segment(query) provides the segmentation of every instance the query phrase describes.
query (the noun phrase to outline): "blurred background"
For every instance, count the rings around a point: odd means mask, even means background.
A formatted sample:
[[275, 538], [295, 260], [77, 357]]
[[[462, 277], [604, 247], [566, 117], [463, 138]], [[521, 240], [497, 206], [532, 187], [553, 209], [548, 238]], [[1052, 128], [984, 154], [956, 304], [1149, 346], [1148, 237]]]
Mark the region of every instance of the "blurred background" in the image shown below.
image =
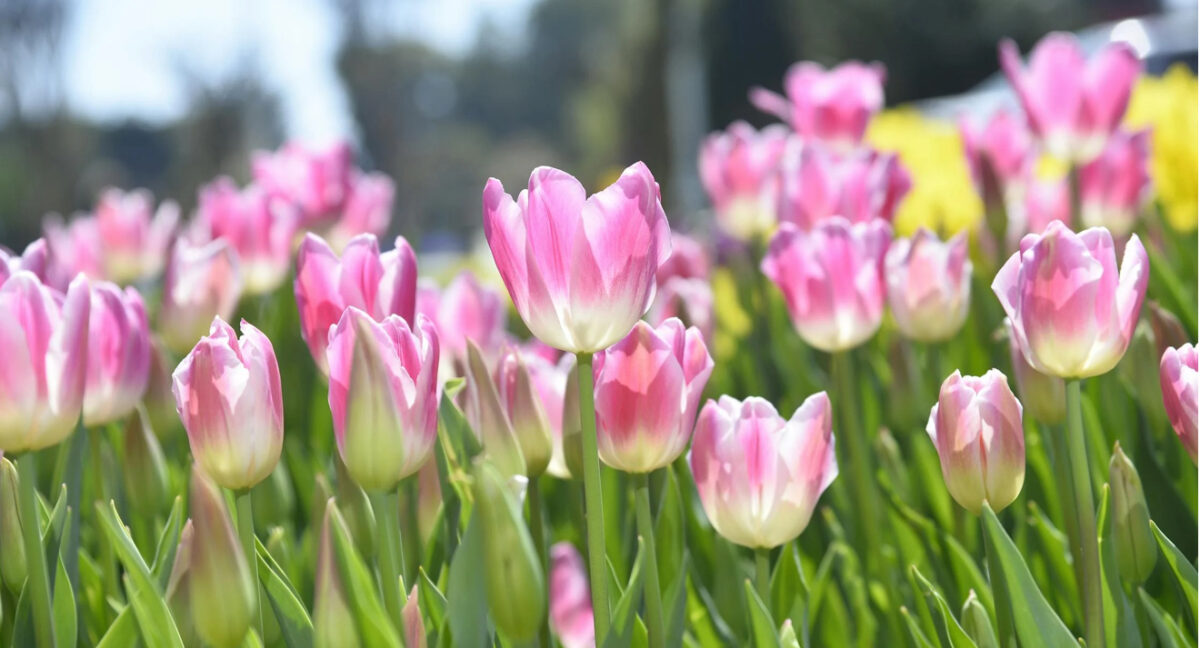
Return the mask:
[[[706, 204], [696, 173], [696, 147], [706, 133], [741, 118], [759, 125], [771, 120], [747, 102], [747, 90], [755, 84], [778, 90], [787, 66], [803, 58], [829, 64], [852, 58], [885, 62], [887, 105], [912, 104], [899, 119], [949, 119], [1012, 99], [997, 72], [996, 43], [1012, 36], [1025, 52], [1047, 30], [1075, 30], [1089, 49], [1113, 39], [1127, 40], [1144, 56], [1148, 72], [1161, 75], [1174, 62], [1196, 71], [1196, 3], [1188, 0], [614, 0], [171, 0], [3, 0], [0, 4], [0, 240], [16, 250], [38, 236], [42, 215], [89, 209], [103, 186], [145, 187], [192, 210], [197, 188], [222, 172], [246, 182], [251, 152], [294, 139], [318, 145], [342, 138], [353, 142], [360, 166], [394, 177], [397, 186], [392, 233], [404, 233], [418, 248], [451, 250], [469, 247], [480, 226], [480, 192], [487, 177], [498, 177], [515, 193], [539, 163], [565, 168], [593, 187], [602, 186], [633, 160], [644, 160], [659, 178], [672, 222], [683, 223]], [[884, 134], [874, 137], [880, 148], [905, 148]]]

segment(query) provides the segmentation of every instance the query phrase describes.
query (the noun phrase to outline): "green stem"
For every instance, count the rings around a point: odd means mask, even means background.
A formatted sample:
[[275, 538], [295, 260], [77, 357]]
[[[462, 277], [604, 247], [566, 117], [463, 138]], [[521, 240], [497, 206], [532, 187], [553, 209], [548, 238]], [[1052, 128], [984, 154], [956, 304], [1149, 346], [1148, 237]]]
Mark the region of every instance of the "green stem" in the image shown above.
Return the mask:
[[[234, 492], [235, 503], [237, 518], [237, 529], [242, 550], [248, 564], [254, 584], [256, 600], [259, 590], [258, 568], [253, 516], [251, 490], [247, 488]], [[257, 624], [256, 628], [259, 638], [264, 637], [262, 616], [263, 612], [261, 604], [256, 604], [257, 612]]]
[[1010, 597], [1002, 575], [1003, 571], [998, 555], [988, 539], [987, 529], [983, 528], [981, 533], [984, 543], [989, 579], [992, 590], [997, 624], [997, 630], [1001, 648], [1016, 648], [1017, 644]]
[[27, 566], [27, 586], [31, 594], [31, 605], [33, 612], [36, 640], [38, 648], [51, 648], [55, 645], [54, 628], [52, 623], [50, 589], [45, 556], [41, 539], [36, 490], [36, 458], [32, 452], [25, 452], [18, 457], [18, 478], [19, 505]]
[[380, 577], [385, 606], [391, 619], [402, 636], [404, 635], [403, 618], [404, 593], [400, 583], [400, 570], [403, 560], [401, 541], [399, 535], [399, 485], [384, 493], [372, 493], [370, 497], [377, 520], [377, 544], [376, 551], [380, 561]]
[[770, 558], [769, 554], [770, 550], [766, 548], [756, 548], [755, 553], [756, 575], [755, 585], [759, 596], [763, 603], [769, 606], [770, 584]]
[[852, 351], [843, 351], [832, 354], [832, 366], [835, 410], [841, 413], [841, 439], [846, 440], [839, 446], [845, 449], [852, 472], [852, 478], [847, 480], [859, 514], [855, 537], [855, 544], [860, 558], [867, 567], [869, 573], [873, 573], [878, 556], [875, 550], [877, 536], [876, 519], [876, 500], [872, 492], [874, 474], [871, 466], [868, 436], [860, 421], [858, 408], [859, 394], [854, 374]]
[[630, 475], [634, 483], [638, 532], [643, 538], [646, 561], [645, 566], [645, 597], [648, 644], [651, 648], [659, 648], [665, 645], [665, 628], [662, 604], [662, 597], [659, 579], [654, 531], [654, 520], [651, 513], [648, 475], [644, 473]]
[[[544, 574], [548, 574], [548, 557], [545, 540], [544, 513], [544, 507], [537, 477], [532, 477], [528, 483], [527, 494], [527, 499], [529, 506], [529, 526], [538, 558]], [[551, 647], [548, 616], [543, 618], [539, 632], [539, 646], [546, 648]]]
[[[90, 429], [87, 431], [93, 482], [93, 497], [107, 507], [111, 499], [105, 472], [105, 464], [103, 450], [103, 429]], [[111, 543], [105, 541], [102, 545], [100, 558], [103, 575], [104, 590], [107, 596], [120, 600], [118, 570], [115, 550]], [[112, 617], [106, 617], [110, 622]]]
[[1101, 577], [1098, 542], [1091, 480], [1088, 467], [1088, 458], [1082, 422], [1080, 380], [1068, 380], [1066, 384], [1067, 412], [1067, 426], [1065, 458], [1069, 469], [1069, 497], [1073, 508], [1077, 536], [1072, 546], [1072, 553], [1079, 568], [1080, 579], [1079, 586], [1084, 614], [1085, 630], [1084, 637], [1089, 648], [1103, 648], [1105, 644]]
[[609, 628], [611, 615], [608, 598], [608, 572], [605, 565], [606, 561], [604, 515], [597, 442], [591, 353], [577, 353], [579, 383], [583, 471], [586, 506], [585, 510], [588, 544], [589, 581], [593, 607], [596, 645], [602, 645]]

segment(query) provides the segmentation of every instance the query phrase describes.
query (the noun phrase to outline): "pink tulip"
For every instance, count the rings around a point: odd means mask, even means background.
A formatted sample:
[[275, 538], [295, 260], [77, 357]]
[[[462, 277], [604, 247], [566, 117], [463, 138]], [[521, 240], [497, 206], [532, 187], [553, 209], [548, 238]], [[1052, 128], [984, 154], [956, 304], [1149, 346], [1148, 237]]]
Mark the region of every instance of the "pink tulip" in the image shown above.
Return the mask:
[[297, 217], [293, 207], [279, 199], [273, 199], [253, 184], [240, 191], [230, 178], [222, 176], [200, 190], [197, 211], [199, 227], [206, 238], [227, 240], [237, 252], [246, 292], [252, 295], [270, 293], [282, 283], [290, 270], [292, 246]]
[[29, 271], [18, 271], [0, 287], [0, 311], [5, 314], [0, 330], [0, 356], [5, 360], [0, 365], [0, 451], [11, 454], [53, 446], [70, 435], [80, 418], [86, 381], [88, 326], [91, 297], [88, 282], [85, 277], [78, 277], [70, 283], [65, 298], [43, 284]]
[[507, 344], [497, 361], [493, 377], [500, 403], [504, 409], [521, 449], [526, 467], [525, 474], [533, 480], [546, 471], [553, 458], [556, 435], [559, 454], [561, 454], [562, 409], [566, 380], [565, 372], [560, 373], [553, 364], [537, 355], [529, 354], [512, 344]]
[[775, 214], [778, 189], [778, 168], [788, 136], [788, 129], [781, 125], [768, 126], [760, 131], [739, 120], [728, 127], [727, 131], [710, 134], [701, 144], [699, 155], [700, 178], [714, 206], [718, 221], [726, 233], [743, 240], [767, 233], [772, 229], [777, 220]]
[[164, 281], [162, 302], [158, 315], [158, 330], [165, 344], [178, 353], [185, 353], [207, 332], [214, 317], [225, 319], [231, 317], [241, 295], [241, 275], [237, 255], [228, 242], [221, 238], [199, 246], [181, 237], [176, 243], [168, 265]]
[[1164, 405], [1170, 421], [1175, 431], [1195, 463], [1197, 459], [1197, 371], [1198, 361], [1196, 348], [1191, 343], [1175, 348], [1167, 348], [1162, 356], [1160, 366], [1160, 378]]
[[1022, 406], [1010, 389], [1003, 373], [991, 368], [983, 377], [961, 376], [957, 370], [943, 382], [938, 401], [931, 410], [927, 431], [939, 454], [944, 479], [951, 496], [963, 507], [976, 514], [980, 512], [985, 501], [996, 511], [1006, 508], [1020, 493], [1025, 473], [1025, 448], [1022, 423]]
[[701, 333], [704, 340], [711, 340], [715, 329], [715, 314], [714, 297], [711, 286], [706, 279], [675, 277], [668, 279], [660, 284], [654, 302], [646, 315], [646, 320], [656, 327], [671, 318], [679, 318], [686, 326], [695, 326]]
[[394, 182], [387, 176], [377, 173], [366, 174], [356, 173], [352, 178], [349, 195], [341, 215], [330, 229], [327, 237], [334, 250], [342, 251], [356, 235], [367, 233], [382, 237], [391, 223], [395, 189]]
[[0, 286], [4, 283], [9, 277], [23, 270], [30, 272], [43, 282], [47, 282], [48, 256], [47, 244], [45, 238], [39, 238], [29, 244], [19, 256], [0, 245]]
[[959, 120], [959, 131], [972, 179], [979, 190], [989, 202], [1011, 199], [1031, 170], [1037, 154], [1032, 136], [1022, 120], [1003, 109], [998, 109], [982, 124], [977, 124], [968, 119]]
[[820, 222], [834, 216], [841, 216], [854, 223], [880, 219], [890, 222], [899, 203], [912, 187], [911, 177], [895, 155], [863, 149], [841, 154], [814, 143], [803, 143], [793, 138], [781, 163], [781, 188], [779, 214], [780, 222], [790, 222], [804, 229], [810, 229]]
[[670, 230], [661, 204], [658, 185], [645, 165], [639, 162], [627, 168], [614, 184], [588, 198], [582, 185], [570, 174], [548, 167], [538, 167], [531, 175], [528, 188], [515, 201], [495, 178], [489, 180], [483, 194], [484, 231], [498, 268], [516, 308], [531, 332], [547, 344], [565, 351], [589, 353], [602, 350], [628, 334], [653, 301], [657, 268], [670, 256]]
[[597, 419], [597, 436], [600, 460], [610, 466], [629, 473], [648, 473], [671, 463], [685, 450], [689, 442], [700, 397], [714, 366], [700, 331], [695, 328], [685, 329], [681, 321], [673, 318], [656, 328], [639, 321], [627, 337], [595, 357], [594, 366], [595, 404]]
[[753, 548], [771, 548], [792, 541], [806, 528], [819, 497], [838, 475], [832, 430], [832, 413], [827, 394], [820, 392], [807, 398], [790, 419], [785, 421], [768, 401], [754, 396], [742, 401], [727, 396], [706, 403], [697, 421], [690, 462], [702, 506], [714, 529], [731, 542]]
[[97, 220], [94, 216], [86, 215], [77, 216], [65, 224], [58, 215], [49, 215], [44, 222], [44, 235], [47, 242], [49, 266], [47, 270], [48, 285], [63, 291], [77, 274], [84, 274], [93, 279], [103, 279], [107, 278], [102, 244]]
[[390, 315], [397, 315], [410, 323], [415, 315], [417, 270], [415, 253], [403, 237], [397, 237], [394, 250], [381, 254], [374, 234], [363, 234], [355, 237], [345, 249], [339, 258], [322, 238], [309, 233], [304, 239], [298, 254], [294, 290], [298, 308], [302, 334], [317, 365], [326, 373], [326, 350], [331, 326], [336, 324], [348, 307], [357, 307], [379, 322]]
[[296, 142], [290, 142], [275, 152], [256, 151], [251, 164], [255, 181], [269, 196], [281, 198], [296, 206], [300, 213], [300, 225], [305, 228], [334, 218], [343, 210], [351, 192], [353, 154], [348, 143], [341, 142], [322, 148], [311, 148]]
[[241, 322], [242, 338], [238, 338], [233, 328], [220, 318], [215, 317], [208, 336], [201, 339], [172, 373], [172, 386], [178, 414], [187, 432], [192, 453], [204, 470], [218, 485], [233, 490], [248, 489], [262, 481], [275, 469], [281, 453], [284, 428], [280, 375], [275, 353], [270, 340], [259, 330], [245, 321]]
[[671, 255], [664, 263], [659, 266], [656, 276], [658, 285], [662, 286], [668, 280], [675, 277], [693, 279], [707, 279], [709, 275], [709, 257], [704, 245], [697, 239], [681, 233], [671, 232]]
[[474, 341], [487, 358], [495, 358], [505, 341], [506, 301], [502, 293], [479, 283], [474, 274], [464, 270], [440, 293], [435, 318], [443, 350], [459, 360], [465, 359], [467, 340]]
[[1011, 320], [1005, 318], [1005, 325], [1008, 332], [1012, 370], [1020, 397], [1026, 412], [1036, 420], [1047, 425], [1057, 425], [1065, 419], [1066, 411], [1066, 386], [1062, 378], [1043, 374], [1033, 369], [1025, 359], [1012, 328]]
[[114, 284], [107, 282], [94, 282], [92, 286], [89, 324], [87, 374], [83, 412], [84, 425], [97, 426], [121, 420], [135, 409], [146, 390], [149, 378], [151, 352], [147, 314], [140, 294], [131, 287], [122, 290]]
[[550, 622], [563, 648], [591, 648], [595, 647], [594, 616], [591, 600], [587, 573], [582, 557], [572, 544], [564, 541], [552, 546], [550, 552], [551, 564], [549, 578], [549, 612]]
[[884, 99], [883, 84], [887, 75], [884, 66], [878, 62], [867, 64], [856, 61], [848, 61], [828, 70], [816, 63], [804, 61], [791, 65], [785, 76], [784, 83], [785, 97], [759, 87], [751, 90], [750, 99], [757, 107], [788, 122], [797, 133], [807, 140], [818, 140], [841, 149], [853, 148], [862, 140], [871, 117], [883, 107]]
[[1111, 133], [1115, 130], [1124, 115], [1134, 83], [1142, 66], [1129, 44], [1118, 42], [1109, 43], [1089, 60], [1074, 36], [1066, 33], [1052, 33], [1043, 38], [1033, 50], [1027, 67], [1023, 67], [1017, 45], [1009, 39], [1000, 44], [1000, 63], [1019, 99], [1030, 127], [1051, 154], [1061, 159], [1079, 163], [1087, 162], [1099, 155]]
[[163, 268], [169, 246], [180, 217], [179, 206], [172, 201], [165, 201], [154, 211], [152, 194], [147, 190], [124, 191], [110, 187], [102, 192], [95, 208], [95, 216], [106, 278], [119, 283], [126, 283], [156, 276]]
[[852, 224], [839, 216], [819, 222], [814, 229], [806, 232], [786, 222], [773, 238], [762, 264], [762, 270], [782, 291], [793, 321], [801, 337], [809, 344], [821, 350], [832, 352], [852, 348], [871, 338], [882, 321], [886, 289], [883, 276], [883, 264], [891, 233], [890, 225], [881, 220]]
[[1139, 214], [1152, 197], [1149, 164], [1150, 130], [1132, 131], [1116, 130], [1098, 157], [1079, 169], [1082, 224], [1087, 227], [1106, 227], [1117, 237], [1123, 237], [1132, 232]]
[[1045, 374], [1067, 378], [1083, 378], [1103, 374], [1113, 368], [1124, 354], [1132, 335], [1144, 296], [1149, 274], [1147, 254], [1136, 234], [1127, 243], [1119, 275], [1113, 241], [1108, 231], [1102, 228], [1089, 229], [1077, 234], [1059, 222], [1052, 222], [1042, 235], [1028, 235], [1021, 242], [1021, 249], [1010, 258], [996, 275], [992, 286], [1012, 324], [1013, 332], [1026, 359], [1035, 370]]
[[1024, 184], [1023, 191], [1018, 203], [1009, 204], [1007, 237], [1010, 249], [1018, 247], [1022, 237], [1027, 234], [1042, 234], [1051, 222], [1058, 222], [1067, 226], [1071, 226], [1071, 200], [1070, 189], [1067, 179], [1063, 177], [1045, 179], [1036, 177], [1031, 171]]
[[437, 432], [439, 342], [435, 326], [428, 318], [419, 315], [412, 330], [401, 316], [389, 315], [380, 321], [358, 307], [347, 307], [330, 333], [326, 352], [329, 371], [329, 400], [339, 452], [350, 474], [359, 485], [368, 490], [387, 491], [420, 468], [431, 455]]
[[911, 239], [899, 239], [893, 242], [886, 255], [885, 266], [889, 304], [898, 327], [907, 337], [924, 342], [944, 341], [955, 335], [962, 326], [968, 313], [972, 267], [968, 254], [966, 232], [961, 232], [945, 243], [940, 241], [936, 235], [921, 227]]

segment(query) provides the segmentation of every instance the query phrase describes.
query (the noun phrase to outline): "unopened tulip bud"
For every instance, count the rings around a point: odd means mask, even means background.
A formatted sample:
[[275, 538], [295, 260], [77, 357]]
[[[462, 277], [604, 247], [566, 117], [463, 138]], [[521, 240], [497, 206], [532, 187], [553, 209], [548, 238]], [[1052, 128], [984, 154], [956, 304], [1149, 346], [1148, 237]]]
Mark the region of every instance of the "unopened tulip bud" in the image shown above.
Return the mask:
[[502, 634], [511, 641], [518, 642], [533, 638], [541, 627], [546, 613], [546, 583], [541, 563], [521, 514], [518, 502], [499, 470], [487, 463], [481, 463], [475, 473], [474, 490], [482, 535], [486, 540], [484, 547], [485, 568], [484, 581], [491, 619]]
[[582, 478], [583, 473], [582, 444], [582, 422], [579, 398], [579, 390], [578, 365], [572, 364], [570, 368], [564, 393], [564, 399], [562, 415], [562, 432], [561, 447], [563, 462], [569, 477]]
[[404, 625], [405, 643], [406, 648], [427, 648], [424, 624], [419, 605], [418, 587], [414, 585], [409, 593], [407, 601], [402, 610], [402, 616]]
[[1148, 509], [1140, 478], [1136, 469], [1117, 442], [1109, 464], [1109, 483], [1111, 488], [1110, 515], [1113, 541], [1118, 570], [1124, 580], [1133, 584], [1141, 584], [1148, 579], [1154, 568], [1158, 553], [1158, 546], [1151, 529]]
[[18, 483], [19, 477], [15, 466], [6, 458], [0, 458], [0, 575], [11, 593], [18, 595], [21, 591], [26, 579], [27, 572], [24, 545], [18, 503]]
[[587, 572], [582, 557], [576, 548], [570, 542], [560, 542], [551, 547], [550, 554], [551, 563], [549, 581], [549, 612], [551, 625], [564, 648], [594, 648], [594, 611], [591, 603]]
[[124, 462], [122, 472], [125, 482], [126, 494], [135, 511], [139, 514], [152, 519], [163, 507], [168, 493], [168, 483], [166, 463], [161, 447], [149, 424], [145, 411], [139, 407], [126, 421], [124, 432]]
[[527, 467], [521, 445], [501, 404], [499, 394], [478, 348], [471, 340], [467, 342], [467, 352], [469, 380], [468, 386], [469, 392], [468, 417], [490, 460], [507, 477], [526, 474]]
[[992, 368], [982, 377], [962, 376], [957, 370], [942, 383], [938, 402], [931, 410], [927, 431], [938, 452], [946, 485], [952, 497], [963, 507], [977, 515], [986, 501], [996, 512], [1006, 507], [1019, 495], [1025, 477], [1025, 449], [1022, 422], [1022, 406], [1010, 389], [1003, 373]]
[[256, 611], [256, 588], [248, 561], [235, 534], [223, 497], [216, 485], [198, 465], [193, 467], [189, 503], [194, 529], [189, 572], [190, 606], [197, 633], [209, 644], [217, 648], [233, 648], [242, 644]]
[[781, 648], [801, 648], [800, 644], [790, 618], [785, 620], [781, 628], [779, 639], [779, 644]]
[[526, 465], [525, 474], [533, 480], [546, 471], [552, 455], [552, 431], [548, 413], [542, 400], [535, 389], [529, 368], [519, 349], [510, 345], [499, 358], [495, 372], [495, 381], [500, 401], [505, 409]]
[[949, 339], [959, 331], [966, 319], [969, 306], [972, 265], [968, 257], [966, 233], [960, 233], [947, 242], [942, 242], [929, 230], [921, 228], [912, 238], [895, 240], [888, 250], [885, 261], [885, 273], [888, 291], [888, 301], [897, 324], [906, 337], [924, 342], [936, 342]]
[[366, 560], [375, 556], [375, 541], [377, 526], [376, 515], [368, 496], [361, 486], [354, 480], [340, 458], [334, 459], [337, 474], [336, 493], [339, 509], [357, 549]]
[[1008, 330], [1011, 362], [1018, 392], [1026, 412], [1036, 420], [1046, 425], [1055, 425], [1065, 420], [1066, 410], [1066, 386], [1062, 378], [1041, 373], [1031, 367], [1022, 353], [1011, 327], [1011, 321], [1006, 318], [1005, 323]]
[[316, 565], [313, 616], [314, 647], [319, 648], [336, 648], [362, 646], [355, 619], [339, 573], [330, 525], [333, 508], [331, 500], [325, 508]]
[[961, 611], [962, 629], [972, 638], [978, 648], [1000, 648], [987, 611], [975, 594], [974, 590], [970, 590]]
[[1160, 375], [1163, 403], [1173, 428], [1194, 462], [1197, 460], [1198, 356], [1196, 347], [1189, 343], [1176, 348], [1169, 348], [1163, 353], [1160, 365]]
[[894, 153], [883, 153], [870, 149], [861, 149], [850, 152], [838, 152], [814, 142], [791, 136], [787, 150], [780, 163], [781, 186], [778, 211], [780, 222], [790, 222], [804, 230], [811, 229], [824, 220], [838, 215], [852, 223], [868, 222], [876, 218], [891, 223], [898, 205], [912, 187], [911, 176]]
[[188, 518], [182, 529], [165, 594], [171, 614], [185, 646], [196, 646], [201, 644], [201, 640], [196, 630], [191, 611], [191, 591], [190, 587], [192, 546], [195, 531], [193, 521]]
[[102, 425], [120, 420], [130, 413], [142, 398], [147, 386], [150, 358], [149, 324], [141, 295], [130, 286], [123, 290], [110, 282], [96, 282], [92, 285], [88, 343], [87, 382], [85, 388], [83, 415], [84, 424], [90, 427]]
[[155, 210], [151, 193], [143, 189], [126, 192], [110, 187], [101, 193], [94, 210], [98, 238], [106, 276], [119, 283], [126, 283], [155, 276], [161, 270], [169, 243], [180, 217], [179, 205], [171, 201], [165, 201]]
[[1149, 320], [1152, 328], [1157, 349], [1157, 355], [1161, 355], [1167, 348], [1178, 347], [1188, 343], [1190, 338], [1182, 323], [1176, 315], [1165, 309], [1157, 302], [1149, 299], [1146, 303], [1146, 308], [1149, 314]]

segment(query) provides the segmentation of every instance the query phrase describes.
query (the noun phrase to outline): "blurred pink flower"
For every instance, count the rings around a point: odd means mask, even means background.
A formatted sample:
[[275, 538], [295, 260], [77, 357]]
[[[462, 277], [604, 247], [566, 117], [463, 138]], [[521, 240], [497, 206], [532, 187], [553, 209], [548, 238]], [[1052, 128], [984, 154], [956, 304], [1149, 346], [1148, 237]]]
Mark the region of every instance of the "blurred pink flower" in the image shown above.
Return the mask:
[[323, 147], [310, 147], [298, 142], [289, 142], [275, 152], [257, 151], [252, 158], [252, 170], [255, 181], [269, 196], [281, 198], [296, 206], [300, 213], [300, 226], [307, 228], [335, 218], [342, 212], [351, 193], [353, 153], [348, 142], [339, 142]]
[[691, 236], [676, 232], [671, 233], [671, 256], [659, 266], [656, 276], [659, 287], [672, 277], [707, 279], [709, 275], [709, 261], [708, 254], [704, 245], [700, 240]]
[[787, 71], [784, 81], [785, 97], [762, 88], [755, 88], [750, 91], [750, 100], [759, 108], [788, 122], [797, 133], [806, 140], [818, 140], [843, 150], [855, 147], [861, 142], [871, 117], [883, 107], [886, 71], [883, 65], [877, 62], [867, 64], [857, 61], [847, 61], [827, 70], [817, 63], [805, 61], [793, 64]]
[[198, 227], [206, 239], [225, 239], [237, 252], [246, 292], [252, 295], [270, 293], [282, 283], [290, 270], [293, 238], [296, 230], [297, 217], [293, 207], [280, 199], [272, 199], [254, 184], [240, 190], [229, 177], [222, 176], [200, 189], [196, 216]]
[[158, 314], [157, 329], [167, 347], [178, 353], [186, 353], [209, 329], [214, 317], [225, 319], [231, 317], [241, 295], [241, 276], [237, 254], [226, 240], [218, 239], [199, 246], [182, 237], [176, 241], [164, 279], [162, 301]]
[[697, 327], [706, 341], [711, 341], [715, 328], [715, 301], [711, 286], [706, 279], [674, 276], [660, 283], [654, 302], [646, 315], [646, 320], [656, 327], [671, 318], [679, 318], [685, 325]]
[[888, 302], [898, 326], [907, 337], [924, 342], [935, 342], [949, 339], [957, 333], [964, 323], [968, 313], [972, 267], [968, 254], [966, 232], [961, 232], [945, 243], [934, 234], [922, 226], [912, 238], [898, 239], [891, 244], [885, 259], [885, 273], [888, 290]]
[[147, 314], [140, 294], [132, 287], [122, 289], [111, 282], [92, 282], [88, 338], [87, 376], [83, 409], [84, 425], [97, 426], [121, 420], [131, 412], [142, 398], [148, 385], [151, 351]]
[[47, 244], [45, 238], [38, 238], [29, 244], [20, 255], [0, 246], [0, 286], [10, 277], [20, 271], [24, 270], [32, 273], [43, 283], [47, 282], [48, 258]]
[[812, 229], [818, 222], [840, 215], [853, 223], [865, 222], [875, 219], [891, 222], [898, 205], [911, 189], [912, 178], [895, 155], [867, 149], [838, 153], [818, 144], [792, 139], [781, 163], [781, 189], [779, 207], [780, 222], [790, 222], [804, 229]]
[[972, 180], [989, 205], [1017, 199], [1025, 179], [1032, 170], [1037, 153], [1032, 136], [1023, 121], [1005, 109], [997, 109], [982, 125], [964, 117], [959, 122], [959, 131]]
[[378, 173], [359, 173], [353, 174], [350, 186], [350, 192], [340, 216], [329, 229], [326, 237], [332, 247], [339, 252], [344, 249], [355, 236], [365, 233], [382, 236], [386, 233], [391, 222], [395, 190], [394, 182], [388, 176]]
[[549, 612], [550, 622], [563, 648], [593, 648], [595, 644], [593, 607], [591, 603], [587, 572], [580, 554], [570, 542], [559, 542], [552, 546], [550, 552], [551, 565], [549, 576]]
[[701, 180], [712, 202], [721, 228], [730, 235], [741, 240], [768, 233], [777, 221], [775, 214], [778, 190], [778, 168], [789, 132], [785, 126], [775, 125], [759, 130], [740, 120], [730, 125], [726, 131], [713, 133], [703, 139], [699, 154], [699, 171]]
[[1118, 129], [1110, 138], [1100, 155], [1079, 169], [1082, 225], [1086, 227], [1107, 227], [1117, 239], [1128, 236], [1134, 228], [1137, 218], [1152, 197], [1149, 164], [1150, 130], [1132, 132]]
[[82, 273], [93, 279], [107, 279], [102, 241], [100, 237], [97, 218], [90, 215], [77, 215], [66, 224], [58, 214], [51, 214], [43, 220], [44, 237], [47, 243], [49, 265], [46, 273], [47, 285], [63, 291], [75, 276]]
[[1194, 462], [1197, 458], [1198, 363], [1197, 349], [1189, 343], [1176, 348], [1167, 348], [1163, 353], [1160, 364], [1160, 377], [1164, 406], [1173, 428]]
[[180, 208], [174, 201], [164, 201], [155, 211], [151, 192], [143, 189], [129, 191], [109, 187], [101, 193], [94, 211], [105, 274], [101, 277], [123, 284], [156, 276], [164, 267], [169, 246], [180, 217]]

